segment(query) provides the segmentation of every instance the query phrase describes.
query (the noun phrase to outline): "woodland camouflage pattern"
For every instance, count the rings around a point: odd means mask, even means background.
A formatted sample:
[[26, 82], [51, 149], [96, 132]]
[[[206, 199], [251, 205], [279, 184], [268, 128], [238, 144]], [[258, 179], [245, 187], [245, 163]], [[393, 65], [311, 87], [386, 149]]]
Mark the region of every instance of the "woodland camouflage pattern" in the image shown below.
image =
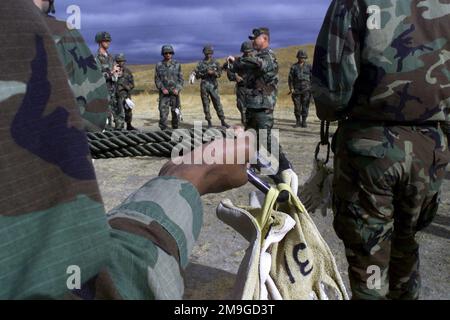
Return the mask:
[[116, 91], [116, 79], [114, 78], [112, 73], [115, 62], [113, 56], [109, 53], [105, 55], [98, 51], [95, 58], [97, 62], [101, 67], [101, 71], [106, 81], [107, 86], [109, 94], [108, 119], [107, 129], [112, 131], [112, 120], [114, 115], [115, 127], [119, 128], [120, 124], [120, 120], [115, 112], [117, 106]]
[[[245, 102], [246, 86], [248, 74], [246, 73], [244, 68], [238, 68], [239, 63], [237, 63], [233, 69], [228, 67], [228, 62], [224, 66], [227, 70], [227, 77], [229, 81], [236, 82], [235, 90], [236, 94], [237, 107], [241, 115], [241, 121], [245, 126], [246, 120], [245, 116], [246, 112], [246, 106]], [[243, 57], [251, 55], [253, 51], [253, 46], [251, 41], [247, 41], [241, 44], [241, 52], [243, 53]], [[237, 60], [241, 58], [238, 56]]]
[[123, 67], [122, 75], [118, 78], [116, 91], [117, 95], [118, 106], [123, 108], [124, 115], [123, 113], [125, 123], [126, 123], [128, 128], [132, 127], [131, 126], [132, 118], [132, 110], [126, 106], [125, 100], [129, 98], [131, 99], [131, 93], [135, 86], [134, 82], [134, 78], [132, 73], [130, 69], [126, 67]]
[[[206, 120], [211, 122], [210, 105], [210, 100], [212, 100], [213, 105], [215, 109], [220, 120], [224, 120], [225, 118], [222, 104], [221, 104], [217, 79], [221, 77], [222, 69], [218, 61], [214, 59], [209, 60], [205, 59], [198, 63], [194, 71], [197, 79], [201, 79], [200, 89], [203, 108]], [[213, 72], [209, 75], [208, 71]]]
[[86, 131], [95, 132], [102, 131], [105, 127], [108, 108], [108, 91], [105, 80], [100, 68], [86, 43], [77, 29], [69, 30], [65, 21], [59, 21], [49, 16], [44, 17], [55, 41], [58, 54], [63, 65], [68, 75], [70, 86], [75, 97], [83, 119], [84, 125]]
[[[161, 177], [150, 181], [107, 215], [107, 219], [97, 183], [81, 118], [65, 72], [57, 53], [54, 42], [43, 17], [32, 2], [27, 0], [2, 0], [0, 4], [0, 33], [2, 63], [0, 69], [0, 134], [2, 156], [0, 160], [0, 231], [0, 264], [1, 276], [0, 299], [58, 299], [62, 298], [89, 299], [142, 299], [163, 298], [180, 299], [183, 294], [183, 283], [180, 270], [185, 267], [202, 223], [202, 207], [198, 191], [188, 182], [168, 177]], [[69, 292], [67, 268], [75, 265], [81, 268], [82, 290]]]
[[288, 81], [289, 88], [292, 93], [292, 98], [294, 105], [294, 112], [296, 119], [298, 125], [301, 121], [306, 126], [306, 120], [308, 116], [311, 96], [311, 80], [312, 66], [306, 62], [302, 65], [298, 63], [293, 64], [290, 70]]
[[[335, 156], [334, 195], [335, 229], [345, 244], [354, 299], [416, 299], [419, 295], [420, 284], [418, 243], [414, 240], [416, 232], [429, 224], [437, 212], [440, 187], [450, 155], [446, 138], [441, 127], [449, 122], [450, 98], [450, 0], [376, 1], [335, 1], [331, 5], [318, 38], [313, 67], [313, 91], [319, 118], [327, 121], [340, 120], [334, 143]], [[371, 4], [381, 7], [381, 29], [368, 29], [367, 9]], [[370, 289], [366, 282], [371, 274], [366, 271], [370, 265], [379, 266], [383, 275], [381, 289]]]
[[[180, 64], [174, 60], [171, 60], [167, 62], [163, 60], [156, 65], [155, 70], [155, 84], [159, 91], [159, 108], [160, 116], [159, 127], [163, 130], [167, 128], [167, 121], [170, 109], [172, 118], [172, 128], [178, 128], [179, 122], [179, 117], [175, 110], [181, 108], [180, 103], [180, 93], [183, 88], [184, 82], [183, 76]], [[169, 91], [168, 95], [163, 94], [164, 89]], [[173, 94], [173, 90], [178, 90], [178, 95]]]
[[231, 72], [239, 72], [247, 74], [245, 86], [246, 124], [246, 129], [253, 129], [257, 130], [264, 129], [268, 129], [268, 149], [271, 149], [270, 132], [274, 123], [273, 112], [277, 102], [278, 86], [278, 73], [279, 69], [278, 62], [274, 53], [269, 47], [255, 52], [254, 56], [242, 57], [231, 64]]

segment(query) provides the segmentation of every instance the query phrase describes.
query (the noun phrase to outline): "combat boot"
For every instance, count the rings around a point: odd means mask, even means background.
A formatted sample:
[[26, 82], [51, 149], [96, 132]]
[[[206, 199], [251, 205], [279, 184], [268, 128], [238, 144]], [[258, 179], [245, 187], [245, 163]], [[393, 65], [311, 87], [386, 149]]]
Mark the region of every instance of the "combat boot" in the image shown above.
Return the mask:
[[138, 130], [134, 127], [133, 127], [131, 123], [127, 123], [127, 128], [125, 128], [129, 131], [131, 131]]
[[306, 117], [303, 117], [301, 127], [303, 128], [307, 128], [307, 126]]
[[226, 123], [224, 119], [221, 119], [221, 123], [222, 127], [229, 128], [231, 127]]
[[211, 128], [212, 127], [212, 123], [211, 120], [207, 120], [208, 124], [208, 128]]
[[296, 118], [296, 125], [295, 123], [294, 128], [296, 128], [301, 127], [301, 123], [300, 118]]

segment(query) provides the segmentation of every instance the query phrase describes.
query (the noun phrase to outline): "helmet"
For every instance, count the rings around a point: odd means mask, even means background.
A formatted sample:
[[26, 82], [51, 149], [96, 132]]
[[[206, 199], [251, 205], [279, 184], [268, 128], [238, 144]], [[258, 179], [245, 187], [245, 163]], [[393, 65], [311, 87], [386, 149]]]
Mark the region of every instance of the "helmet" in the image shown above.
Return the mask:
[[173, 45], [163, 45], [161, 49], [161, 55], [164, 55], [166, 53], [170, 53], [174, 54], [174, 50], [172, 46]]
[[250, 41], [246, 41], [242, 43], [240, 51], [243, 53], [248, 53], [253, 51], [254, 50], [253, 45], [254, 44]]
[[213, 54], [214, 52], [213, 46], [211, 45], [205, 45], [203, 49], [203, 53], [206, 54]]
[[102, 42], [103, 41], [112, 41], [111, 35], [107, 32], [98, 32], [95, 37], [95, 41], [98, 43]]
[[127, 61], [125, 55], [122, 53], [119, 54], [115, 56], [115, 61], [118, 62], [125, 62]]
[[297, 54], [297, 58], [299, 58], [308, 59], [308, 55], [307, 55], [306, 51], [302, 50], [299, 50]]

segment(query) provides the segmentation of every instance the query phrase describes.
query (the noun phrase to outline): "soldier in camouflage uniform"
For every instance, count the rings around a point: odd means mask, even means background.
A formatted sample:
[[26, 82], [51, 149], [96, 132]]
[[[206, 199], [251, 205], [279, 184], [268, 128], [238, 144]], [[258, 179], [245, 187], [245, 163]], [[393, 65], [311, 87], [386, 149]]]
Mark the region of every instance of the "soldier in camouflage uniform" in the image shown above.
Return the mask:
[[[354, 299], [418, 299], [420, 286], [419, 263], [419, 247], [414, 235], [432, 221], [438, 209], [440, 188], [450, 156], [449, 145], [442, 128], [448, 126], [450, 110], [450, 36], [448, 3], [433, 1], [355, 1], [333, 0], [318, 38], [313, 65], [313, 90], [319, 119], [340, 122], [334, 139], [335, 165], [333, 207], [335, 215], [334, 228], [346, 247], [350, 281]], [[367, 15], [369, 5], [379, 7], [381, 15]], [[376, 270], [380, 271], [381, 286], [374, 286], [373, 280]]]
[[105, 80], [99, 66], [83, 38], [77, 29], [68, 29], [66, 21], [58, 21], [48, 13], [54, 12], [54, 0], [47, 3], [43, 2], [39, 7], [43, 13], [47, 24], [54, 38], [59, 57], [68, 75], [71, 89], [76, 99], [83, 120], [85, 131], [94, 132], [102, 131], [105, 127], [108, 108], [108, 91]]
[[295, 127], [300, 127], [307, 128], [307, 118], [309, 113], [309, 109], [311, 97], [311, 75], [312, 69], [311, 65], [305, 62], [308, 58], [307, 53], [303, 50], [299, 50], [297, 54], [298, 62], [291, 66], [288, 83], [295, 109], [294, 113], [296, 118], [296, 123]]
[[[245, 69], [237, 70], [236, 67], [233, 71], [228, 68], [228, 62], [224, 66], [227, 70], [227, 76], [230, 81], [236, 82], [235, 90], [236, 94], [237, 107], [241, 115], [241, 121], [244, 126], [246, 122], [245, 114], [246, 112], [245, 101], [245, 96], [246, 88], [247, 74], [245, 73]], [[254, 51], [253, 47], [253, 43], [250, 41], [245, 41], [241, 46], [242, 58], [249, 57]]]
[[208, 127], [212, 127], [210, 109], [210, 102], [211, 100], [218, 116], [221, 122], [221, 125], [227, 128], [229, 127], [225, 121], [225, 117], [222, 104], [221, 104], [217, 79], [221, 77], [222, 69], [218, 61], [213, 58], [214, 51], [212, 45], [206, 45], [203, 49], [204, 57], [206, 58], [198, 63], [192, 74], [194, 74], [196, 79], [201, 79], [200, 90], [201, 88], [201, 96], [205, 118], [208, 123]]
[[114, 129], [121, 129], [123, 126], [123, 119], [121, 115], [120, 109], [117, 109], [116, 89], [117, 75], [117, 71], [115, 63], [114, 58], [108, 51], [112, 38], [108, 32], [98, 32], [95, 37], [96, 44], [98, 42], [99, 48], [95, 58], [100, 67], [106, 81], [107, 86], [109, 93], [109, 111], [106, 129], [111, 131], [113, 128], [112, 124], [114, 116]]
[[[5, 147], [0, 158], [0, 241], [1, 299], [182, 299], [184, 289], [182, 272], [189, 260], [189, 256], [201, 229], [203, 212], [200, 196], [214, 190], [218, 192], [242, 185], [247, 182], [245, 165], [201, 165], [197, 166], [165, 164], [158, 177], [148, 182], [106, 215], [97, 183], [81, 118], [63, 66], [59, 60], [54, 41], [43, 17], [30, 0], [4, 0], [0, 2], [2, 41], [0, 55], [3, 59], [0, 76], [0, 140]], [[77, 276], [81, 283], [81, 290], [77, 286]], [[10, 55], [20, 49], [21, 55]]]
[[120, 69], [118, 78], [117, 83], [116, 91], [117, 95], [118, 106], [123, 108], [124, 116], [124, 120], [127, 126], [126, 127], [127, 130], [137, 130], [131, 125], [132, 119], [132, 108], [127, 104], [126, 100], [131, 98], [131, 93], [135, 86], [134, 82], [134, 78], [132, 73], [130, 69], [125, 66], [126, 59], [124, 54], [116, 55], [115, 60]]
[[[277, 102], [278, 86], [278, 77], [279, 65], [274, 53], [269, 47], [270, 41], [270, 33], [268, 28], [259, 28], [253, 30], [252, 35], [248, 38], [253, 41], [253, 47], [256, 51], [254, 55], [237, 59], [231, 56], [226, 59], [230, 64], [231, 73], [241, 69], [247, 76], [245, 89], [246, 125], [245, 123], [246, 130], [253, 129], [258, 132], [258, 146], [261, 147], [259, 130], [265, 129], [267, 133], [267, 150], [272, 154], [272, 146], [273, 142], [278, 144], [278, 141], [272, 141], [272, 136], [271, 131], [274, 124], [274, 118], [273, 113]], [[293, 173], [290, 163], [279, 145], [279, 165], [277, 177], [285, 170], [289, 170]]]
[[174, 48], [170, 45], [163, 45], [161, 51], [161, 55], [165, 58], [155, 66], [155, 84], [159, 91], [159, 104], [160, 120], [159, 125], [162, 131], [167, 128], [167, 123], [166, 125], [170, 109], [172, 117], [172, 128], [177, 129], [179, 125], [181, 113], [180, 98], [180, 93], [183, 88], [184, 83], [183, 76], [180, 64], [171, 58], [174, 56]]

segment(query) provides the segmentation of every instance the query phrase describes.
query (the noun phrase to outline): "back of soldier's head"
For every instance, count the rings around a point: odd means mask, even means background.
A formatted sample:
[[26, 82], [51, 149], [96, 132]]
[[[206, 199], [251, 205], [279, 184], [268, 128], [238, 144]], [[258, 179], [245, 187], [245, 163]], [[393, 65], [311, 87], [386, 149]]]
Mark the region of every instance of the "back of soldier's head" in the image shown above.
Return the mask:
[[242, 43], [240, 51], [241, 51], [241, 53], [249, 54], [249, 53], [253, 52], [254, 48], [253, 47], [253, 43], [250, 41], [246, 41]]

